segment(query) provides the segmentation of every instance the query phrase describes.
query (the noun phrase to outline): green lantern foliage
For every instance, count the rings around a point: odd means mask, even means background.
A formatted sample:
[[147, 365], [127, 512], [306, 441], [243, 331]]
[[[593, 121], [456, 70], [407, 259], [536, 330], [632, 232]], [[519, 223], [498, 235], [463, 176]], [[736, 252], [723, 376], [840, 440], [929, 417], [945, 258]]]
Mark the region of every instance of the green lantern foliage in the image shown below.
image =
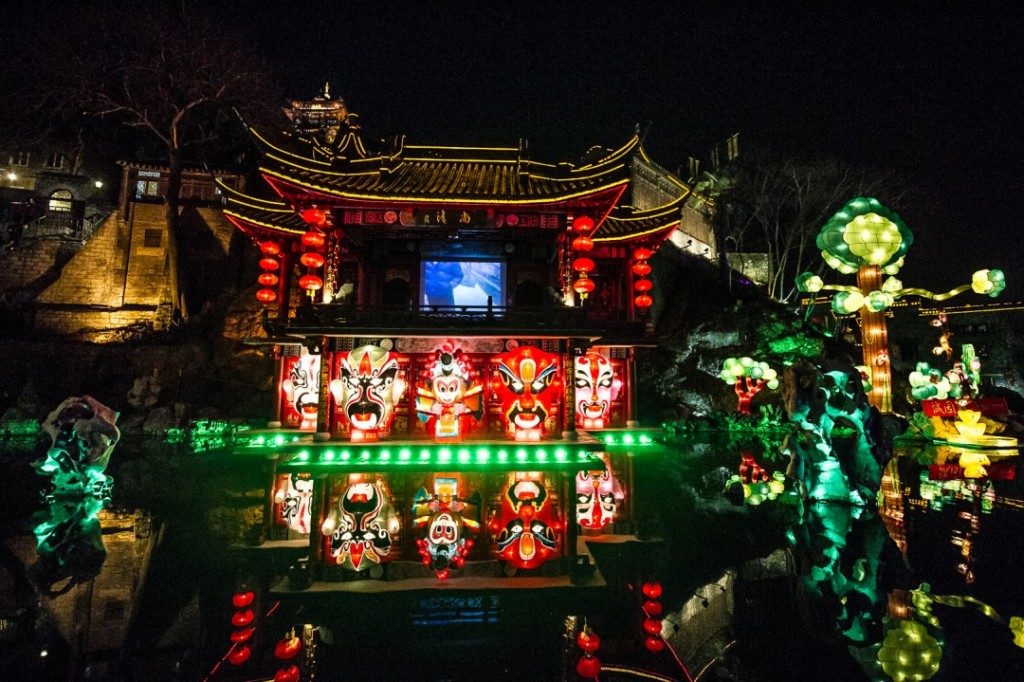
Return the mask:
[[902, 682], [906, 680], [930, 680], [939, 670], [942, 654], [942, 648], [938, 641], [930, 635], [923, 624], [910, 620], [900, 620], [896, 626], [888, 630], [877, 656], [884, 672], [895, 682]]
[[863, 265], [875, 265], [884, 268], [898, 267], [913, 241], [912, 233], [899, 216], [873, 198], [857, 197], [848, 202], [823, 227], [815, 241], [822, 252], [823, 257], [830, 266], [842, 272], [852, 272]]
[[816, 293], [820, 291], [824, 285], [823, 279], [811, 272], [804, 272], [796, 278], [796, 285], [799, 292], [806, 293]]

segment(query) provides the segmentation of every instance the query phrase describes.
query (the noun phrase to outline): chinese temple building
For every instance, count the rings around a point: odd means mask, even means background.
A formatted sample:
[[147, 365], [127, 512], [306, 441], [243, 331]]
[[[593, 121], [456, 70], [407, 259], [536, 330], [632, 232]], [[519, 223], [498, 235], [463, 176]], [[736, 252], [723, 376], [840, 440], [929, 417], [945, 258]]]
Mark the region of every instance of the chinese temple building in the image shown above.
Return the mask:
[[[262, 250], [257, 298], [266, 308], [266, 338], [252, 341], [273, 346], [277, 364], [277, 408], [266, 431], [251, 432], [236, 451], [269, 457], [273, 464], [266, 500], [266, 543], [309, 548], [309, 578], [317, 584], [366, 579], [457, 581], [469, 577], [531, 575], [575, 585], [590, 575], [586, 542], [632, 534], [633, 453], [654, 444], [637, 426], [633, 348], [650, 342], [652, 291], [650, 259], [681, 221], [690, 187], [652, 163], [635, 134], [615, 149], [593, 149], [578, 162], [544, 163], [528, 158], [525, 147], [452, 147], [415, 145], [400, 137], [388, 144], [365, 140], [357, 116], [326, 92], [313, 100], [295, 101], [287, 111], [291, 130], [248, 130], [263, 152], [259, 172], [269, 191], [258, 197], [223, 183], [224, 215]], [[636, 186], [638, 173], [658, 172], [658, 183]]]

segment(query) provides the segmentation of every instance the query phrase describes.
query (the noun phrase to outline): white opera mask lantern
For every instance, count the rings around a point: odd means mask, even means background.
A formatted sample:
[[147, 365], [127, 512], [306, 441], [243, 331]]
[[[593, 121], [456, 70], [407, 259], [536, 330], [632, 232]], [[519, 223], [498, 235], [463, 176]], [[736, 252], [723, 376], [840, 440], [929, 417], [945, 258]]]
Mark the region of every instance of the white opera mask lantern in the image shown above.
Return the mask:
[[583, 428], [596, 429], [605, 428], [609, 423], [611, 403], [618, 397], [623, 382], [615, 376], [613, 365], [608, 358], [594, 351], [589, 351], [584, 355], [576, 358], [574, 362], [574, 378], [577, 425]]
[[342, 360], [340, 370], [341, 378], [331, 381], [330, 388], [337, 405], [341, 408], [351, 427], [351, 440], [355, 442], [375, 441], [389, 430], [394, 416], [394, 407], [404, 393], [407, 384], [402, 378], [396, 354], [377, 346], [368, 345], [353, 350]]
[[317, 425], [319, 393], [320, 355], [308, 353], [304, 348], [302, 354], [291, 366], [287, 377], [282, 383], [282, 390], [289, 404], [298, 416], [298, 425], [301, 430], [315, 430]]

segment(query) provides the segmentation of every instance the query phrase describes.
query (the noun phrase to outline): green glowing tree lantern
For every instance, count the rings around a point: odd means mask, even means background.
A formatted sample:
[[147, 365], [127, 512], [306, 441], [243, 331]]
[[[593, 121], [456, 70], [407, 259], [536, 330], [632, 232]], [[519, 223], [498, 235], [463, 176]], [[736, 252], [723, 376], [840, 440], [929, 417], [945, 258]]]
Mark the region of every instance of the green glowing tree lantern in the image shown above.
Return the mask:
[[882, 411], [891, 411], [891, 372], [885, 311], [899, 299], [911, 295], [943, 301], [969, 290], [992, 297], [998, 296], [1006, 287], [1004, 274], [998, 269], [979, 270], [973, 274], [971, 283], [938, 294], [919, 288], [905, 288], [902, 282], [894, 277], [904, 263], [905, 256], [913, 240], [913, 235], [898, 215], [873, 198], [857, 197], [848, 202], [823, 226], [816, 241], [826, 265], [843, 274], [857, 274], [857, 285], [826, 285], [819, 276], [808, 272], [796, 277], [796, 285], [801, 292], [814, 294], [823, 291], [835, 291], [831, 303], [833, 311], [840, 315], [860, 313], [864, 364], [871, 367], [872, 390], [868, 392], [868, 400]]
[[890, 678], [896, 682], [907, 680], [930, 680], [939, 670], [942, 654], [942, 648], [938, 641], [928, 633], [927, 628], [919, 622], [910, 620], [900, 620], [895, 626], [888, 630], [877, 655], [883, 670]]
[[767, 363], [756, 361], [749, 357], [727, 358], [724, 362], [719, 376], [724, 382], [733, 386], [738, 398], [738, 411], [742, 414], [750, 414], [751, 401], [755, 395], [766, 387], [770, 390], [777, 390], [779, 383], [776, 370], [772, 369]]

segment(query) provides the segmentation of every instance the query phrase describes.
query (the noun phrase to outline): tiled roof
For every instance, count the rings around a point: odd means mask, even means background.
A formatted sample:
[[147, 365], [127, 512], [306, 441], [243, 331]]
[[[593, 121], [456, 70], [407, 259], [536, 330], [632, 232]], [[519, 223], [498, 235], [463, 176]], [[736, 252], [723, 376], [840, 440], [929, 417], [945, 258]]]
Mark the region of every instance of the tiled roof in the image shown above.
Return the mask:
[[629, 206], [617, 206], [598, 227], [592, 237], [595, 242], [615, 242], [647, 237], [655, 240], [660, 236], [665, 236], [680, 223], [683, 206], [691, 191], [685, 188], [675, 200], [658, 207], [646, 210], [636, 210]]
[[302, 234], [309, 228], [291, 206], [282, 201], [259, 198], [245, 194], [224, 183], [217, 181], [225, 201], [224, 213], [234, 224], [247, 233], [263, 230], [296, 234]]

